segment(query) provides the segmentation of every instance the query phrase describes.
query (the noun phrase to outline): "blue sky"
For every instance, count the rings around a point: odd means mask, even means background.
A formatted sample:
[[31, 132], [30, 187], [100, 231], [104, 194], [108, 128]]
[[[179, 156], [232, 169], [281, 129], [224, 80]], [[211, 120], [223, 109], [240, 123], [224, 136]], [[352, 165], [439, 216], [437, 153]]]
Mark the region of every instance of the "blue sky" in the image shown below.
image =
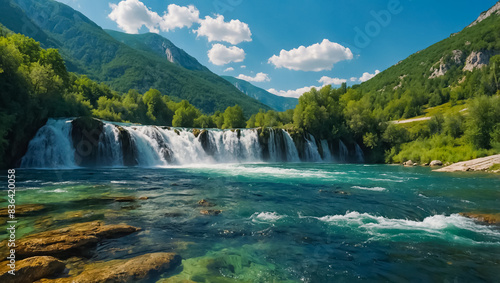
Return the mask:
[[478, 17], [480, 13], [494, 5], [496, 0], [471, 1], [389, 0], [378, 1], [370, 0], [341, 0], [333, 1], [292, 0], [286, 1], [260, 0], [127, 0], [120, 1], [83, 0], [60, 0], [81, 12], [104, 28], [135, 33], [156, 32], [165, 37], [197, 59], [215, 73], [243, 78], [258, 86], [279, 95], [296, 97], [312, 86], [320, 87], [325, 84], [338, 84], [345, 80], [350, 85], [366, 80], [408, 56], [461, 30]]

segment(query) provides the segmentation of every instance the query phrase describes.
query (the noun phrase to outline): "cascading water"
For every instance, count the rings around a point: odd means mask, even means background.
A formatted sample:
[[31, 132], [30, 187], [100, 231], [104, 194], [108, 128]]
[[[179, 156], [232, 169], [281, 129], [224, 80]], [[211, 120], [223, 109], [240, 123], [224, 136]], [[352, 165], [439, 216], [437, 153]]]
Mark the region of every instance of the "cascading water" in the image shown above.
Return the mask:
[[323, 152], [323, 161], [327, 162], [331, 162], [335, 160], [334, 159], [329, 148], [329, 144], [328, 144], [327, 140], [323, 139], [322, 141], [321, 139], [321, 145]]
[[34, 138], [30, 141], [26, 155], [21, 159], [21, 167], [26, 168], [58, 168], [75, 167], [74, 150], [71, 137], [71, 133], [72, 127], [71, 120], [59, 120], [49, 119], [46, 124], [39, 130]]
[[287, 161], [290, 162], [300, 162], [298, 151], [289, 133], [283, 130], [282, 129], [286, 148], [287, 157]]
[[308, 134], [307, 133], [306, 142], [306, 147], [305, 151], [306, 161], [317, 162], [321, 161], [321, 157], [318, 150], [315, 139], [312, 135]]
[[339, 156], [340, 162], [345, 162], [347, 161], [348, 153], [349, 153], [347, 148], [345, 144], [341, 141], [343, 140], [339, 140]]
[[115, 125], [106, 123], [103, 128], [103, 133], [100, 135], [98, 149], [98, 164], [105, 166], [118, 166], [123, 165], [123, 161], [122, 146], [119, 135], [119, 130]]
[[[298, 162], [302, 161], [319, 162], [334, 162], [327, 140], [322, 140], [317, 144], [314, 136], [306, 133], [299, 149], [289, 133], [282, 129], [268, 129], [269, 137], [259, 137], [260, 130], [254, 129], [221, 130], [217, 129], [194, 130], [190, 129], [135, 125], [117, 125], [107, 122], [100, 122], [103, 126], [95, 150], [95, 160], [92, 164], [100, 166], [129, 166], [133, 165], [146, 166], [164, 166], [178, 164], [232, 163], [239, 162]], [[46, 125], [39, 130], [36, 136], [29, 144], [28, 151], [21, 161], [21, 167], [30, 167], [47, 168], [88, 166], [75, 159], [75, 151], [73, 145], [74, 135], [71, 120], [59, 120], [49, 119]], [[343, 142], [339, 140], [339, 160], [344, 163], [348, 158], [348, 151]], [[360, 147], [356, 145], [356, 159], [359, 163], [364, 161], [364, 157]], [[317, 145], [321, 145], [321, 155]]]
[[358, 144], [356, 142], [355, 145], [355, 150], [356, 162], [359, 163], [364, 163], [365, 159], [364, 161], [364, 154], [362, 150]]

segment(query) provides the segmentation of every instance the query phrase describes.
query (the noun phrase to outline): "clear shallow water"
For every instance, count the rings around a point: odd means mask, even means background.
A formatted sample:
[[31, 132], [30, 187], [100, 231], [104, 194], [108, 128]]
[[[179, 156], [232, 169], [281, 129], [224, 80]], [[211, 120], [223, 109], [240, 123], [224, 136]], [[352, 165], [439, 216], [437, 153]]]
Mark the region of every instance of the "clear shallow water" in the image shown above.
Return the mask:
[[[56, 228], [70, 223], [101, 219], [108, 223], [125, 223], [143, 228], [141, 232], [102, 243], [91, 261], [131, 257], [150, 252], [178, 252], [183, 258], [183, 268], [162, 276], [203, 282], [216, 282], [237, 280], [255, 282], [337, 282], [358, 280], [405, 281], [500, 281], [500, 226], [483, 225], [461, 216], [457, 213], [476, 211], [488, 213], [500, 213], [500, 180], [499, 175], [459, 173], [455, 174], [435, 173], [428, 168], [407, 168], [385, 165], [357, 165], [290, 163], [265, 164], [261, 163], [158, 168], [113, 168], [58, 170], [18, 170], [16, 178], [18, 187], [17, 202], [46, 204], [47, 209], [38, 215], [23, 217], [18, 235]], [[101, 198], [110, 196], [146, 196], [150, 199], [127, 203], [110, 202]], [[201, 209], [219, 209], [223, 212], [217, 216], [200, 215]], [[203, 208], [196, 203], [202, 199], [215, 203], [215, 207]]]

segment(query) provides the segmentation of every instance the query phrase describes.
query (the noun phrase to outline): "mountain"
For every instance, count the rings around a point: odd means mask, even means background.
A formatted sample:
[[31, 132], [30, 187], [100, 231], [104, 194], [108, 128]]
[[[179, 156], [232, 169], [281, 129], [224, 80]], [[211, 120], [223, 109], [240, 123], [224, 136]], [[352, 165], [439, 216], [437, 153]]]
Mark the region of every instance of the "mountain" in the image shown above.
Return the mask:
[[237, 104], [242, 107], [246, 115], [258, 112], [261, 109], [270, 109], [268, 106], [244, 94], [231, 84], [207, 69], [186, 53], [167, 40], [158, 35], [126, 35], [111, 31], [112, 36], [82, 14], [66, 5], [52, 0], [0, 0], [0, 23], [15, 32], [27, 35], [42, 43], [43, 48], [58, 48], [66, 62], [68, 70], [87, 75], [92, 79], [105, 83], [117, 91], [126, 92], [131, 88], [144, 92], [152, 88], [157, 89], [163, 94], [177, 100], [185, 99], [206, 113], [212, 113]]
[[364, 93], [373, 93], [377, 103], [390, 108], [396, 115], [391, 116], [392, 120], [402, 117], [409, 118], [421, 114], [421, 108], [439, 105], [450, 100], [455, 101], [468, 98], [480, 94], [494, 94], [498, 86], [498, 79], [494, 77], [496, 73], [489, 67], [490, 59], [494, 56], [500, 54], [500, 1], [496, 5], [481, 14], [477, 20], [459, 32], [452, 34], [447, 38], [423, 50], [417, 52], [380, 73], [370, 80], [354, 87], [359, 89]]
[[285, 111], [289, 109], [294, 109], [298, 102], [298, 98], [291, 98], [279, 96], [272, 94], [265, 90], [261, 88], [257, 87], [246, 81], [229, 76], [220, 76], [225, 79], [231, 83], [241, 91], [247, 95], [258, 100], [272, 108], [278, 111]]
[[139, 50], [162, 57], [173, 63], [190, 70], [209, 71], [206, 67], [202, 65], [193, 57], [188, 54], [183, 50], [177, 47], [169, 40], [155, 33], [137, 34], [129, 34], [112, 30], [104, 30], [115, 39], [137, 50]]

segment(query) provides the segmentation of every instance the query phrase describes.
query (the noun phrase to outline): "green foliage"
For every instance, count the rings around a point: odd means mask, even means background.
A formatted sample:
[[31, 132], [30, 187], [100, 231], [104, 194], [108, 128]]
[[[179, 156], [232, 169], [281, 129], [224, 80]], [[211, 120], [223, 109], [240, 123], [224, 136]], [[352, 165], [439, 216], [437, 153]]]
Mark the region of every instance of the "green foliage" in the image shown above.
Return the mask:
[[475, 99], [470, 103], [469, 112], [467, 119], [468, 126], [466, 132], [467, 136], [471, 143], [476, 148], [491, 148], [491, 135], [494, 130], [500, 123], [500, 96], [496, 95], [497, 96], [490, 97], [482, 96]]
[[243, 112], [243, 111], [240, 106], [237, 105], [232, 107], [228, 107], [225, 111], [223, 115], [224, 119], [224, 122], [222, 126], [223, 129], [236, 128], [244, 128], [246, 123], [245, 122], [245, 118]]

